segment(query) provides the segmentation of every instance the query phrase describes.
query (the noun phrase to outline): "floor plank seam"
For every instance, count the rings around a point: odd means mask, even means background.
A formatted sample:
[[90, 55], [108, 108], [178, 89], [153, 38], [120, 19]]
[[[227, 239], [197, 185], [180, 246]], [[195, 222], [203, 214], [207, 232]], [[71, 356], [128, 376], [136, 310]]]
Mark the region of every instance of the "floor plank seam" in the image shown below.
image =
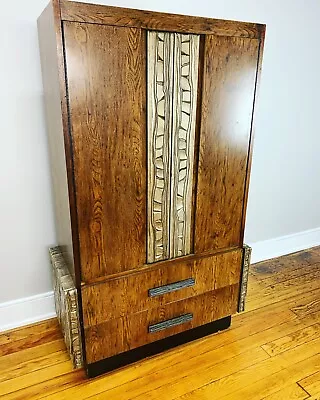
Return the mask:
[[309, 396], [306, 398], [307, 400], [307, 398], [312, 396], [299, 382], [296, 382], [296, 383], [306, 394], [307, 395]]
[[[118, 400], [163, 399], [169, 400], [205, 399], [231, 399], [242, 398], [250, 400], [274, 399], [289, 400], [293, 398], [308, 400], [320, 400], [319, 392], [320, 340], [317, 335], [320, 330], [320, 302], [319, 298], [320, 276], [316, 269], [320, 262], [320, 247], [269, 261], [254, 270], [250, 272], [246, 312], [234, 315], [231, 329], [202, 339], [98, 377], [87, 381], [84, 369], [72, 370], [71, 361], [62, 359], [66, 349], [60, 345], [62, 338], [56, 319], [19, 328], [0, 334], [0, 365], [2, 363], [0, 390], [4, 399], [24, 400], [33, 398], [49, 400], [75, 398], [79, 400], [113, 398]], [[306, 258], [314, 261], [306, 264]]]

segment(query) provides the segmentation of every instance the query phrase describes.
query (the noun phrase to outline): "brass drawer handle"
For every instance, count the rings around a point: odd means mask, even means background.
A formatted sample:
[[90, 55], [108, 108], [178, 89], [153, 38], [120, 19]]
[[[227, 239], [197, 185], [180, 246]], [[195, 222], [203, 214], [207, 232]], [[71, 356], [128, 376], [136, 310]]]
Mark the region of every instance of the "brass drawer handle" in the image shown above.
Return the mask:
[[164, 330], [190, 321], [194, 318], [192, 313], [188, 313], [177, 317], [161, 322], [151, 325], [149, 325], [148, 330], [149, 333], [152, 333]]
[[165, 285], [158, 287], [153, 288], [148, 290], [149, 297], [153, 297], [161, 295], [175, 291], [185, 288], [190, 287], [195, 285], [195, 280], [194, 278], [190, 278], [185, 280], [184, 280]]

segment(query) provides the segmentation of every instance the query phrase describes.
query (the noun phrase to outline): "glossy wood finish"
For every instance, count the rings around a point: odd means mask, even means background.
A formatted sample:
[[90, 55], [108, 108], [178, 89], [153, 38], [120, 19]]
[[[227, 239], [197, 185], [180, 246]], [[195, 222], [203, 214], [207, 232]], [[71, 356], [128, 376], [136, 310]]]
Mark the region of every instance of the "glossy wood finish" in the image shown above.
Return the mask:
[[198, 173], [195, 227], [195, 254], [211, 249], [227, 248], [233, 246], [242, 246], [241, 240], [242, 218], [251, 124], [256, 77], [259, 40], [253, 39], [207, 35], [205, 39], [202, 105], [202, 111]]
[[184, 344], [197, 339], [228, 329], [231, 323], [231, 316], [223, 318], [195, 328], [165, 338], [139, 347], [134, 349], [87, 365], [86, 370], [87, 374], [90, 378], [99, 375], [104, 372], [111, 371], [136, 362], [148, 357], [150, 357]]
[[254, 102], [252, 112], [251, 132], [249, 148], [248, 155], [248, 159], [246, 175], [245, 190], [245, 194], [243, 204], [242, 222], [241, 237], [241, 243], [243, 243], [245, 227], [247, 206], [248, 201], [249, 187], [251, 172], [252, 159], [253, 151], [254, 140], [255, 130], [255, 124], [257, 112], [256, 113], [258, 102], [261, 77], [263, 56], [264, 44], [266, 31], [266, 27], [265, 25], [261, 31], [261, 35], [259, 43], [259, 50], [257, 64], [257, 68], [256, 83], [254, 97]]
[[84, 282], [91, 281], [98, 277], [134, 268], [146, 262], [146, 149], [145, 104], [146, 100], [145, 87], [145, 36], [143, 32], [134, 28], [120, 28], [100, 25], [65, 22], [64, 27], [71, 131], [74, 149], [74, 169], [77, 199], [79, 234], [81, 253], [81, 275]]
[[[235, 313], [237, 308], [239, 285], [232, 285], [194, 297], [167, 304], [161, 307], [151, 309], [126, 316], [127, 317], [110, 320], [96, 326], [85, 328], [86, 354], [88, 364], [122, 352], [131, 350], [138, 347], [193, 328]], [[190, 321], [158, 332], [149, 333], [148, 330], [149, 325], [157, 323], [186, 314], [187, 313], [192, 313], [194, 318]]]
[[[85, 327], [97, 325], [107, 320], [149, 309], [154, 308], [173, 302], [227, 286], [239, 283], [242, 249], [199, 259], [193, 259], [173, 263], [162, 263], [157, 267], [149, 268], [138, 273], [131, 274], [125, 277], [112, 279], [102, 283], [82, 287], [82, 297], [84, 314], [83, 321]], [[149, 297], [148, 290], [157, 287], [184, 280], [191, 278], [195, 278], [195, 285], [156, 297]]]
[[201, 34], [212, 34], [224, 36], [233, 36], [259, 38], [264, 25], [251, 23], [222, 20], [207, 18], [155, 12], [124, 8], [112, 7], [101, 5], [73, 2], [61, 0], [61, 16], [62, 20], [121, 26], [141, 28], [151, 30], [170, 31], [175, 32]]
[[[151, 342], [207, 323], [235, 312], [238, 300], [243, 235], [250, 166], [249, 147], [253, 108], [264, 37], [263, 25], [159, 13], [53, 0], [39, 22], [48, 118], [56, 174], [54, 184], [58, 194], [58, 225], [62, 227], [59, 240], [69, 259], [79, 293], [80, 317], [89, 363], [150, 343], [146, 325], [177, 317], [190, 306], [195, 318], [190, 322], [153, 334]], [[183, 256], [178, 260], [164, 261], [146, 266], [148, 245], [147, 174], [153, 171], [148, 164], [147, 121], [149, 117], [147, 85], [147, 30], [174, 32], [166, 34], [184, 42], [172, 52], [177, 65], [171, 65], [174, 73], [172, 98], [178, 100], [184, 93], [179, 90], [178, 81], [187, 77], [191, 70], [185, 59], [188, 54], [186, 47], [190, 34], [201, 34], [198, 70], [198, 86], [194, 80], [193, 93], [197, 92], [197, 110], [177, 109], [178, 122], [173, 119], [172, 124], [180, 127], [180, 110], [185, 121], [189, 112], [195, 117], [194, 160], [187, 191], [184, 213], [188, 222], [184, 228], [187, 243], [180, 243], [183, 237], [180, 226], [170, 226], [179, 235], [171, 243], [170, 257]], [[195, 285], [156, 297], [148, 297], [149, 289], [191, 278], [195, 277]], [[174, 186], [179, 185], [185, 168], [173, 146], [170, 153], [177, 160], [176, 171], [179, 177]], [[180, 212], [181, 200], [171, 195], [171, 217]], [[192, 70], [195, 79], [198, 50]], [[180, 136], [175, 148], [181, 145]]]
[[[76, 226], [75, 213], [70, 217], [70, 203], [72, 206], [72, 193], [69, 200], [69, 192], [72, 186], [72, 176], [70, 159], [69, 134], [67, 125], [68, 121], [65, 99], [65, 90], [61, 36], [59, 21], [60, 13], [58, 1], [54, 1], [49, 3], [39, 18], [38, 21], [39, 43], [45, 104], [45, 107], [51, 166], [52, 182], [55, 206], [55, 214], [58, 245], [60, 246], [69, 269], [74, 279], [76, 280], [76, 269], [74, 265], [73, 239], [72, 236], [72, 226]], [[71, 217], [73, 221], [74, 225], [71, 224]]]
[[[61, 352], [66, 354], [60, 332], [54, 320], [0, 334], [0, 346], [10, 346], [10, 353], [0, 356], [0, 393], [3, 400], [47, 399], [54, 400], [114, 399], [125, 400], [129, 398], [174, 400], [199, 399], [235, 400], [239, 399], [262, 400], [318, 399], [320, 394], [319, 358], [319, 339], [308, 333], [320, 323], [319, 293], [320, 281], [314, 274], [320, 259], [320, 247], [310, 250], [253, 265], [249, 282], [248, 304], [251, 310], [233, 317], [231, 328], [223, 332], [200, 339], [92, 380], [87, 380], [83, 370], [72, 370], [71, 361], [65, 361]], [[272, 345], [278, 354], [270, 355], [260, 346]], [[283, 298], [283, 285], [286, 281], [291, 290]], [[307, 287], [305, 282], [308, 275], [314, 287]], [[273, 292], [265, 292], [266, 287], [273, 287]], [[284, 351], [279, 353], [282, 343], [286, 344]], [[50, 330], [53, 336], [47, 336]]]

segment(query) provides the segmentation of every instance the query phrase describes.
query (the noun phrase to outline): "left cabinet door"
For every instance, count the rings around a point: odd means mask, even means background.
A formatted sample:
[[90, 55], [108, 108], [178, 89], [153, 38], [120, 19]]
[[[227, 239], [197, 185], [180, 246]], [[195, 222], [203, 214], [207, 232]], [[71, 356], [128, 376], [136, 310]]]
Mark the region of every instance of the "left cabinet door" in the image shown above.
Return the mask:
[[139, 29], [92, 24], [65, 22], [63, 26], [70, 125], [73, 150], [73, 156], [80, 249], [81, 277], [84, 282], [94, 281], [96, 278], [136, 268], [146, 263], [146, 110], [146, 36], [145, 31]]

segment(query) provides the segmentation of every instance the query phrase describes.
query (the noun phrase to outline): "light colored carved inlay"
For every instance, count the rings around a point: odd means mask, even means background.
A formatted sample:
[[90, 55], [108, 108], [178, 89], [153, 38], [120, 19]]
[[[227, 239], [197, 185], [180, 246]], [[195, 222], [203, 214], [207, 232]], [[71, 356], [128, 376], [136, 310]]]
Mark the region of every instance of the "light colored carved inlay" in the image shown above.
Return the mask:
[[238, 312], [243, 312], [245, 309], [245, 302], [247, 293], [248, 281], [250, 265], [251, 256], [252, 252], [252, 248], [244, 243], [243, 250], [242, 271], [241, 281], [240, 286], [240, 294], [238, 308]]
[[148, 83], [148, 262], [153, 262], [169, 258], [169, 242], [170, 182], [171, 150], [171, 129], [172, 95], [173, 51], [173, 39], [172, 34], [156, 32], [148, 32], [148, 75], [147, 79]]
[[172, 149], [171, 214], [170, 222], [171, 224], [170, 231], [170, 258], [190, 254], [191, 248], [191, 226], [192, 196], [194, 152], [196, 109], [198, 74], [199, 36], [195, 35], [175, 34], [174, 51], [174, 73], [173, 106]]
[[49, 251], [52, 267], [54, 291], [55, 308], [56, 310], [58, 320], [62, 330], [66, 346], [75, 369], [83, 366], [83, 358], [79, 314], [77, 289], [75, 287], [72, 277], [69, 272], [61, 250], [59, 246], [48, 249]]
[[195, 130], [199, 45], [199, 36], [174, 33], [154, 32], [148, 32], [148, 258], [148, 262], [152, 262], [189, 254], [191, 250], [191, 211], [193, 176], [194, 144]]

